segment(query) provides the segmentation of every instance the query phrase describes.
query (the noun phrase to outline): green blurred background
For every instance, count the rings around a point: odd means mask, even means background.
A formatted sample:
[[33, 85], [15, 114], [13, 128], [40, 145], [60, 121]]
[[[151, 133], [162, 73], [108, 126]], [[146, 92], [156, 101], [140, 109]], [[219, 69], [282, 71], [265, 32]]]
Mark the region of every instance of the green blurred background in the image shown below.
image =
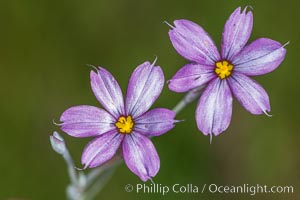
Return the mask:
[[[206, 29], [219, 46], [224, 23], [234, 9], [239, 6], [252, 5], [254, 16], [254, 26], [251, 40], [260, 37], [268, 37], [283, 43], [290, 41], [286, 58], [280, 67], [270, 74], [256, 78], [268, 92], [270, 97], [273, 117], [250, 115], [235, 101], [232, 121], [228, 130], [218, 137], [214, 137], [212, 144], [197, 129], [194, 117], [196, 103], [191, 104], [176, 117], [187, 121], [176, 125], [172, 131], [153, 140], [161, 159], [161, 168], [154, 181], [163, 185], [184, 184], [191, 183], [198, 186], [213, 183], [223, 185], [259, 184], [276, 185], [294, 185], [294, 194], [261, 194], [253, 196], [248, 195], [212, 194], [169, 194], [163, 197], [158, 194], [146, 194], [126, 193], [123, 187], [129, 183], [134, 185], [142, 182], [122, 164], [97, 199], [220, 199], [300, 199], [299, 189], [300, 183], [299, 103], [300, 99], [299, 91], [300, 15], [299, 9], [300, 3], [296, 0], [275, 1], [271, 0], [259, 0], [247, 1], [229, 0], [225, 1], [207, 0], [164, 1], [160, 0], [143, 1], [139, 0], [82, 0], [1, 0], [0, 5], [0, 72], [1, 96], [0, 100], [1, 122], [0, 157], [1, 161], [0, 190], [0, 199], [52, 200], [65, 199], [65, 188], [69, 182], [64, 160], [52, 150], [49, 141], [49, 134], [60, 129], [51, 123], [53, 119], [57, 121], [64, 110], [71, 106], [83, 104], [100, 106], [90, 89], [89, 76], [90, 67], [85, 64], [101, 65], [113, 73], [124, 91], [127, 86], [127, 80], [135, 67], [146, 60], [153, 61], [158, 56], [158, 63], [163, 69], [167, 80], [187, 61], [175, 52], [168, 38], [168, 26], [162, 22], [183, 18], [193, 20]], [[73, 138], [63, 134], [77, 166], [80, 166], [81, 151], [89, 140]], [[162, 94], [154, 106], [172, 108], [184, 95], [171, 92], [165, 87]]]

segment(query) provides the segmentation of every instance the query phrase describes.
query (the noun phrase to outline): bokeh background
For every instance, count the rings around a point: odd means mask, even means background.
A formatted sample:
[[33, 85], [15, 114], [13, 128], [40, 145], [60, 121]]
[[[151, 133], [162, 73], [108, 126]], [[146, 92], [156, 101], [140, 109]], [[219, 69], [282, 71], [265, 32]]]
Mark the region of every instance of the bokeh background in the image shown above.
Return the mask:
[[[158, 55], [158, 63], [163, 69], [167, 80], [187, 61], [175, 52], [168, 38], [168, 26], [162, 22], [183, 18], [193, 20], [205, 28], [219, 46], [224, 23], [234, 9], [239, 6], [252, 5], [254, 15], [254, 26], [251, 40], [260, 37], [268, 37], [283, 43], [290, 42], [285, 60], [278, 69], [270, 74], [256, 78], [268, 92], [270, 97], [273, 117], [250, 115], [235, 101], [232, 121], [228, 130], [218, 137], [214, 137], [212, 144], [197, 129], [194, 117], [196, 102], [187, 107], [176, 118], [187, 120], [177, 125], [171, 132], [153, 139], [161, 160], [161, 170], [155, 178], [155, 182], [163, 185], [186, 184], [190, 183], [199, 186], [212, 183], [223, 185], [259, 184], [276, 185], [293, 185], [295, 194], [260, 194], [253, 196], [248, 195], [212, 194], [169, 194], [163, 197], [158, 194], [146, 194], [126, 193], [123, 187], [129, 183], [134, 185], [142, 182], [123, 165], [119, 167], [110, 181], [99, 195], [97, 199], [221, 199], [300, 199], [299, 189], [300, 183], [300, 151], [299, 104], [300, 100], [299, 87], [300, 20], [299, 1], [295, 0], [276, 1], [266, 0], [241, 1], [237, 0], [187, 0], [183, 1], [159, 0], [144, 1], [136, 0], [14, 0], [0, 2], [0, 92], [1, 131], [0, 148], [0, 199], [52, 200], [57, 199], [65, 199], [65, 188], [69, 182], [64, 160], [52, 150], [49, 141], [49, 135], [54, 131], [60, 131], [52, 122], [53, 118], [57, 121], [64, 110], [71, 106], [83, 104], [100, 106], [90, 89], [89, 76], [90, 67], [85, 64], [101, 65], [113, 73], [125, 92], [129, 76], [135, 67], [146, 60], [152, 61]], [[80, 166], [81, 151], [90, 139], [76, 139], [63, 134], [77, 166]], [[154, 107], [172, 108], [184, 95], [171, 92], [165, 87]]]

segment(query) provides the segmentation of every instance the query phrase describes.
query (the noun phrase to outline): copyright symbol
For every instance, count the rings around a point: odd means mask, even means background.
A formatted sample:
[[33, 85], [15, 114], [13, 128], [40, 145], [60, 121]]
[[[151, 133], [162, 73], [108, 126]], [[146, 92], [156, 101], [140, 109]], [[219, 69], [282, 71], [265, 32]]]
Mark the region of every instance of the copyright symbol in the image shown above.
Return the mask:
[[132, 192], [134, 188], [133, 189], [133, 185], [129, 184], [128, 183], [125, 187], [125, 191], [128, 192]]

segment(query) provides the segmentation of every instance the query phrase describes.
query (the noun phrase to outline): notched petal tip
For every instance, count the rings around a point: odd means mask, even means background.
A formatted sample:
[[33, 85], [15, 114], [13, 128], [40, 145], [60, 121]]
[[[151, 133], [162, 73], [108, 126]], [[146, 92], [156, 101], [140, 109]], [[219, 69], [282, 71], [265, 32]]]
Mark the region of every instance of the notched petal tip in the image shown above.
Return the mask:
[[233, 13], [237, 12], [240, 13], [241, 13], [241, 11], [242, 7], [240, 6], [234, 10]]
[[[243, 9], [242, 14], [249, 14], [247, 13], [252, 12], [253, 8], [251, 5], [247, 5], [246, 7], [245, 5], [244, 11]], [[248, 8], [249, 8], [249, 9], [248, 10]]]
[[277, 41], [267, 38], [259, 38], [252, 42], [248, 45], [234, 58], [233, 63], [235, 66], [235, 72], [239, 72], [245, 75], [250, 76], [256, 76], [266, 74], [271, 72], [278, 68], [284, 59], [286, 54], [286, 50], [284, 47], [289, 43], [282, 44]]
[[179, 120], [174, 119], [176, 114], [174, 111], [168, 109], [162, 108], [155, 108], [145, 113], [136, 119], [135, 122], [136, 122], [135, 131], [139, 133], [144, 135], [153, 137], [154, 136], [158, 136], [166, 133], [172, 129], [174, 128], [176, 122], [177, 123], [181, 121]]
[[146, 112], [150, 108], [154, 102], [159, 96], [163, 88], [165, 80], [164, 79], [164, 75], [162, 70], [160, 66], [155, 66], [157, 59], [157, 57], [151, 65], [149, 61], [147, 61], [139, 65], [134, 71], [131, 75], [128, 85], [126, 96], [126, 113], [131, 114], [134, 118], [139, 116]]
[[115, 129], [115, 127], [112, 123], [116, 120], [108, 112], [102, 109], [93, 106], [83, 105], [75, 106], [69, 108], [63, 112], [60, 118], [61, 123], [60, 125], [62, 130], [69, 135], [75, 137], [85, 137], [98, 136], [103, 134], [111, 130]]
[[269, 113], [267, 113], [271, 111], [267, 111], [265, 110], [263, 111], [266, 116], [270, 117], [274, 116], [273, 115]]
[[95, 71], [93, 70], [90, 71], [90, 78], [92, 81], [92, 77], [93, 78], [98, 74], [98, 70], [99, 69], [95, 68], [94, 67]]
[[87, 66], [92, 67], [92, 70], [90, 72], [90, 78], [92, 78], [92, 76], [97, 75], [101, 69], [101, 67], [100, 66], [96, 67], [97, 66], [87, 64]]
[[162, 22], [164, 23], [170, 27], [170, 28], [174, 29], [175, 27], [169, 23], [165, 20], [165, 21]]
[[241, 51], [246, 44], [250, 36], [252, 31], [253, 21], [253, 15], [250, 9], [249, 11], [247, 5], [243, 10], [242, 10], [241, 6], [234, 10], [234, 11], [230, 16], [226, 22], [224, 28], [223, 32], [222, 47], [221, 52], [222, 50], [222, 56], [224, 59], [228, 59], [230, 60]]
[[152, 178], [149, 178], [149, 179], [154, 186], [155, 183]]
[[152, 180], [152, 177], [148, 175], [138, 175], [140, 179], [144, 182], [147, 182], [148, 180]]
[[246, 14], [247, 14], [253, 10], [253, 7], [251, 5], [247, 5], [247, 7], [246, 5], [242, 11], [242, 6], [240, 6], [233, 11], [233, 13]]
[[117, 81], [111, 73], [107, 70], [106, 69], [99, 66], [96, 72], [92, 70], [90, 73], [90, 81], [92, 90], [95, 96], [99, 102], [103, 107], [104, 108], [116, 118], [120, 113], [124, 113], [124, 104], [123, 95], [120, 87]]
[[52, 119], [52, 123], [57, 126], [62, 126], [64, 123], [63, 122], [59, 123], [55, 122], [55, 119]]
[[93, 75], [96, 79], [95, 75], [96, 76], [100, 75], [100, 73], [109, 73], [111, 75], [109, 71], [104, 68], [100, 66], [96, 66], [98, 67], [92, 65], [90, 66], [95, 70], [91, 70], [90, 73], [90, 77], [91, 79]]
[[282, 48], [285, 48], [285, 46], [289, 45], [290, 41], [286, 42], [286, 43], [282, 45]]
[[83, 168], [81, 168], [74, 166], [74, 170], [75, 169], [79, 171], [82, 171], [86, 169], [87, 169], [88, 166], [85, 165]]
[[228, 79], [232, 91], [234, 95], [243, 107], [252, 114], [255, 115], [260, 115], [264, 113], [270, 112], [270, 104], [269, 97], [267, 93], [263, 87], [254, 80], [245, 75], [237, 73], [235, 73], [234, 78]]
[[154, 55], [155, 58], [153, 62], [152, 63], [153, 67], [157, 61], [158, 57], [157, 55]]
[[97, 71], [97, 67], [93, 65], [89, 64], [87, 64], [85, 65], [92, 68], [96, 71]]
[[207, 32], [199, 25], [189, 20], [183, 19], [175, 20], [174, 23], [175, 26], [174, 29], [169, 30], [169, 37], [171, 41], [173, 46], [178, 53], [186, 59], [197, 63], [206, 64], [214, 64], [214, 61], [220, 59], [220, 55], [214, 42]]
[[255, 10], [254, 9], [252, 5], [249, 5], [245, 7], [248, 8], [248, 6], [251, 10]]
[[198, 128], [204, 135], [214, 134], [216, 136], [220, 134], [226, 130], [230, 124], [232, 112], [232, 94], [227, 82], [223, 81], [216, 79], [209, 83], [207, 87], [200, 98], [196, 111], [196, 120]]
[[143, 181], [145, 182], [150, 179], [150, 178], [155, 177], [159, 170], [160, 166], [160, 160], [156, 150], [153, 144], [149, 138], [140, 134], [136, 133], [137, 134], [133, 133], [131, 137], [125, 137], [123, 142], [122, 145], [122, 149], [124, 157], [124, 160], [128, 168], [135, 174]]
[[[160, 66], [155, 66], [156, 63], [158, 59], [158, 56], [156, 54], [154, 60], [151, 64], [151, 67], [156, 67], [160, 68]], [[147, 61], [145, 61], [149, 63], [151, 62]]]

